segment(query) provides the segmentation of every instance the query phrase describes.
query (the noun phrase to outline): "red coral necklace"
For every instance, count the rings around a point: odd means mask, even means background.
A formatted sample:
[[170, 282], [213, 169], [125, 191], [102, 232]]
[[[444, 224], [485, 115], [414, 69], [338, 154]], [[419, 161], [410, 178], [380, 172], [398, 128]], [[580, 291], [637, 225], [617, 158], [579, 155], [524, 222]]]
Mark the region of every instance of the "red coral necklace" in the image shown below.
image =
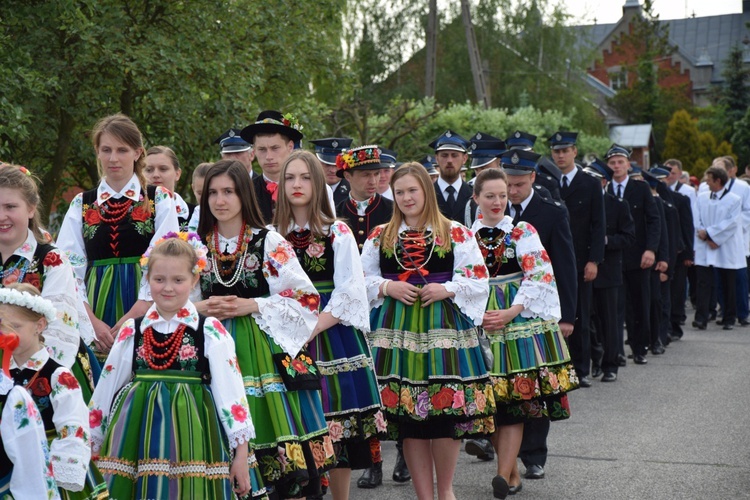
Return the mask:
[[127, 214], [133, 203], [133, 199], [127, 198], [125, 202], [114, 205], [108, 200], [99, 206], [101, 220], [109, 225], [115, 226], [121, 222]]
[[[143, 333], [143, 341], [144, 357], [149, 367], [154, 370], [164, 370], [172, 366], [177, 358], [187, 326], [184, 324], [180, 324], [173, 334], [171, 334], [164, 342], [159, 342], [155, 339], [152, 327], [146, 328]], [[156, 352], [157, 348], [160, 352]]]

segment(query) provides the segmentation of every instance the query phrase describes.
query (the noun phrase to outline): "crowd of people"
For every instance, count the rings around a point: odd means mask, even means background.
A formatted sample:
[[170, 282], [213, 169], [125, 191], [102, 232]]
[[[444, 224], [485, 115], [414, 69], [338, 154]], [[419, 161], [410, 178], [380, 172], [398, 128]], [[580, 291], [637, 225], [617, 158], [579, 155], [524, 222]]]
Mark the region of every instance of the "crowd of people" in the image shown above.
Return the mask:
[[750, 253], [750, 186], [738, 178], [732, 157], [717, 158], [699, 188], [683, 182], [683, 167], [677, 159], [647, 169], [631, 163], [629, 150], [616, 144], [584, 167], [578, 164], [577, 133], [559, 130], [548, 139], [549, 158], [534, 152], [536, 136], [518, 130], [505, 140], [478, 131], [469, 141], [449, 129], [429, 145], [434, 154], [415, 162], [398, 163], [398, 153], [375, 145], [352, 146], [351, 138], [312, 139], [313, 153], [302, 148], [303, 133], [294, 116], [265, 110], [245, 129], [230, 129], [216, 140], [222, 159], [192, 169], [193, 205], [174, 190], [183, 172], [176, 152], [164, 145], [146, 149], [136, 123], [120, 113], [98, 121], [91, 135], [101, 177], [99, 185], [74, 197], [57, 236], [47, 232], [39, 219], [41, 204], [33, 168], [0, 163], [0, 350], [1, 494], [21, 498], [321, 498], [328, 490], [336, 500], [349, 498], [352, 470], [362, 470], [358, 488], [377, 488], [383, 481], [381, 439], [398, 443], [393, 480], [412, 483], [418, 499], [454, 499], [453, 481], [460, 448], [482, 460], [497, 460], [497, 474], [487, 482], [495, 499], [521, 492], [520, 456], [526, 480], [544, 478], [550, 422], [571, 417], [568, 391], [617, 381], [619, 366], [643, 364], [682, 337], [687, 297], [696, 305], [694, 328], [703, 329], [718, 316], [725, 330], [749, 324], [747, 258]]

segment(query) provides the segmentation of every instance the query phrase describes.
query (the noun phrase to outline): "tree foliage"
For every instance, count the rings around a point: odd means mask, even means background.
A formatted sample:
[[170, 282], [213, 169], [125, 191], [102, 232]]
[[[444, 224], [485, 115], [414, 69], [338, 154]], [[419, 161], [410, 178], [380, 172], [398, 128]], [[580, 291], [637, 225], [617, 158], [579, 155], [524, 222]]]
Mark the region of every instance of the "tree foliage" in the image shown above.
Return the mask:
[[725, 141], [718, 141], [712, 132], [700, 129], [698, 120], [692, 117], [687, 110], [679, 110], [674, 113], [667, 126], [663, 155], [665, 159], [675, 158], [680, 160], [686, 170], [700, 178], [705, 170], [712, 162], [715, 157], [729, 155], [734, 156], [731, 145]]

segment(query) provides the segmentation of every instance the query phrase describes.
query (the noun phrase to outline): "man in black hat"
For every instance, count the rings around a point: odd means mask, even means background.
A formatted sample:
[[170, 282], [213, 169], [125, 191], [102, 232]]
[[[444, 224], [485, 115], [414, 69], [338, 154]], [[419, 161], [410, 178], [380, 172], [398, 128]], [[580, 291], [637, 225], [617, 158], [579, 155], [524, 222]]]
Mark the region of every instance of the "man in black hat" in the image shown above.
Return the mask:
[[315, 152], [323, 167], [326, 177], [326, 182], [333, 192], [334, 205], [337, 207], [340, 203], [348, 198], [349, 194], [349, 185], [348, 180], [337, 175], [336, 159], [339, 153], [350, 148], [352, 141], [350, 138], [327, 138], [309, 141], [315, 146]]
[[[559, 190], [559, 183], [560, 175], [556, 166], [546, 157], [541, 157], [536, 168], [536, 174], [533, 186], [537, 193], [547, 198], [551, 198], [563, 202]], [[533, 147], [538, 136], [523, 131], [517, 130], [505, 140], [507, 149], [512, 150], [533, 151]]]
[[[500, 168], [500, 155], [507, 150], [504, 141], [482, 132], [478, 132], [471, 138], [469, 151], [470, 149], [471, 162], [469, 168], [474, 173], [468, 184], [473, 187], [477, 175], [482, 171], [491, 168]], [[470, 228], [479, 214], [479, 209], [477, 203], [472, 199], [466, 204], [462, 223]]]
[[345, 220], [352, 230], [361, 252], [368, 235], [378, 225], [386, 223], [391, 219], [393, 208], [393, 202], [381, 196], [377, 191], [380, 176], [384, 169], [391, 169], [390, 165], [382, 163], [382, 155], [380, 162], [361, 163], [358, 159], [358, 150], [379, 149], [377, 145], [371, 145], [353, 149], [342, 153], [351, 156], [355, 161], [354, 165], [346, 169], [342, 168], [337, 168], [337, 176], [346, 180], [350, 188], [347, 197], [336, 205], [336, 213]]
[[594, 326], [592, 333], [592, 377], [602, 376], [602, 382], [612, 382], [616, 380], [619, 367], [618, 359], [619, 349], [616, 320], [618, 303], [618, 291], [622, 283], [622, 252], [635, 242], [635, 227], [626, 202], [604, 191], [607, 184], [612, 178], [613, 171], [601, 160], [596, 159], [583, 170], [599, 181], [602, 189], [606, 221], [605, 252], [604, 260], [598, 267], [598, 272], [593, 284], [592, 322]]
[[255, 155], [251, 144], [242, 139], [240, 129], [231, 128], [213, 142], [220, 145], [220, 153], [222, 159], [231, 159], [241, 162], [249, 172], [253, 179], [256, 175], [253, 169], [253, 162]]
[[[661, 235], [661, 223], [653, 197], [647, 184], [630, 180], [628, 175], [630, 152], [622, 146], [614, 144], [609, 149], [606, 156], [607, 165], [613, 170], [613, 178], [606, 191], [627, 202], [634, 222], [636, 238], [635, 244], [623, 251], [623, 281], [624, 293], [617, 310], [619, 314], [624, 316], [633, 357], [635, 364], [647, 364], [646, 354], [650, 341], [650, 273], [655, 261]], [[618, 316], [618, 328], [621, 328], [621, 318]]]
[[378, 186], [378, 193], [384, 198], [393, 201], [393, 194], [390, 185], [390, 179], [398, 164], [397, 159], [397, 154], [395, 151], [385, 148], [380, 148], [381, 158], [381, 162], [386, 168], [380, 169], [380, 178]]
[[452, 220], [463, 222], [465, 215], [465, 208], [472, 196], [473, 192], [471, 188], [461, 177], [461, 167], [467, 162], [469, 143], [464, 138], [452, 131], [448, 130], [428, 145], [435, 150], [435, 155], [440, 176], [434, 184], [438, 205], [443, 215]]
[[568, 338], [572, 359], [582, 387], [590, 387], [591, 383], [589, 376], [591, 355], [590, 330], [592, 291], [592, 284], [597, 275], [599, 263], [604, 259], [604, 243], [606, 231], [602, 192], [600, 182], [587, 175], [582, 175], [582, 169], [576, 165], [575, 160], [578, 152], [576, 142], [578, 133], [559, 131], [549, 138], [552, 158], [561, 173], [561, 184], [560, 192], [569, 213], [570, 227], [574, 244], [578, 284], [578, 291], [576, 321], [573, 334]]
[[244, 128], [241, 132], [241, 137], [247, 142], [252, 144], [263, 174], [256, 177], [253, 181], [256, 197], [266, 223], [271, 223], [275, 206], [279, 181], [282, 166], [294, 148], [295, 143], [300, 141], [303, 137], [299, 123], [291, 114], [283, 115], [277, 111], [270, 110], [259, 113], [255, 123]]

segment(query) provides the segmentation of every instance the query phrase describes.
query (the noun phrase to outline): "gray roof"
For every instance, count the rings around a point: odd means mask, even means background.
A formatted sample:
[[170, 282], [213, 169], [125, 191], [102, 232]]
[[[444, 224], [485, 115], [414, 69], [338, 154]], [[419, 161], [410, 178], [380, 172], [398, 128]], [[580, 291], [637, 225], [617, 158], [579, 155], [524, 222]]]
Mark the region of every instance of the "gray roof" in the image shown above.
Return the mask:
[[[723, 80], [721, 74], [723, 70], [724, 62], [727, 58], [732, 47], [738, 45], [746, 51], [745, 62], [750, 64], [750, 44], [746, 47], [742, 42], [747, 38], [750, 42], [750, 30], [746, 27], [746, 23], [750, 22], [750, 12], [742, 13], [661, 21], [662, 24], [669, 26], [669, 37], [672, 44], [678, 48], [679, 52], [696, 66], [714, 63], [712, 79], [715, 83]], [[579, 33], [578, 40], [581, 45], [592, 48], [598, 46], [611, 32], [618, 24], [582, 25], [571, 27]]]
[[610, 132], [610, 140], [614, 143], [631, 148], [636, 147], [649, 147], [652, 133], [652, 124], [640, 124], [638, 125], [624, 125], [611, 127]]

